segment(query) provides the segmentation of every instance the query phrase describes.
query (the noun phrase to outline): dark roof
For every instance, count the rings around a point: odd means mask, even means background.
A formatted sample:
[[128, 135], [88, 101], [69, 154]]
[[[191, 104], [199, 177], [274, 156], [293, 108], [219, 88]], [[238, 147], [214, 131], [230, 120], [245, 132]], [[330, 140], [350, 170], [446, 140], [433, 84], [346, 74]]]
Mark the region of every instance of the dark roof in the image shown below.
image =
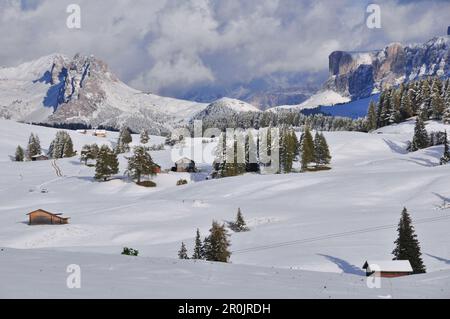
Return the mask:
[[53, 216], [56, 217], [63, 219], [68, 219], [71, 217], [63, 217], [59, 215], [63, 215], [61, 213], [57, 214], [52, 213], [47, 211], [43, 209], [38, 209], [36, 210], [35, 210], [27, 214], [27, 215], [31, 215], [33, 213], [40, 211]]

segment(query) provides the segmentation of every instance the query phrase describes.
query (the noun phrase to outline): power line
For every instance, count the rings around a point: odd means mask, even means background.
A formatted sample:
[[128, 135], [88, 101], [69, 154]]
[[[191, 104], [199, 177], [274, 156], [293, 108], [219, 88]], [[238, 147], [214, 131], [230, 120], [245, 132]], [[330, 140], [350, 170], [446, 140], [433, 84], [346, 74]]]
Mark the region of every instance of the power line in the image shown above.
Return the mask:
[[[329, 239], [337, 238], [376, 231], [394, 228], [398, 225], [384, 225], [382, 226], [378, 226], [362, 229], [344, 232], [325, 235], [297, 240], [275, 243], [264, 245], [246, 248], [232, 251], [233, 254], [238, 254], [270, 249], [294, 245], [307, 243]], [[414, 224], [417, 224], [433, 222], [450, 219], [450, 215], [448, 216], [432, 217], [419, 219], [414, 222]]]

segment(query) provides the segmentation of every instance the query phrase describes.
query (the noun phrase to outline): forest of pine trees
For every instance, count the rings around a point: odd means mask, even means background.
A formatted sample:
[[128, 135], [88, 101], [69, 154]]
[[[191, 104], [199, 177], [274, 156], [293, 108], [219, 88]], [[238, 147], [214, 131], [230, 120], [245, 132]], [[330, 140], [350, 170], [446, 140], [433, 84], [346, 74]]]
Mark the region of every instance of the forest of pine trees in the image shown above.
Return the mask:
[[403, 84], [396, 88], [390, 88], [382, 91], [378, 103], [371, 102], [369, 106], [367, 118], [367, 127], [369, 131], [392, 124], [401, 122], [413, 116], [418, 116], [424, 121], [432, 119], [435, 120], [441, 120], [445, 123], [450, 123], [450, 88], [449, 79], [443, 80], [437, 77], [431, 77]]
[[[310, 163], [315, 163], [316, 167], [323, 167], [330, 163], [331, 157], [327, 141], [322, 133], [316, 132], [314, 139], [308, 127], [307, 126], [299, 141], [293, 128], [285, 126], [283, 127], [274, 129], [270, 128], [257, 131], [251, 130], [245, 131], [235, 131], [234, 135], [230, 138], [225, 132], [220, 135], [216, 150], [216, 158], [213, 164], [213, 169], [212, 178], [218, 178], [236, 176], [248, 172], [260, 172], [262, 167], [267, 167], [273, 164], [271, 161], [273, 155], [278, 155], [278, 168], [274, 173], [290, 173], [295, 171], [294, 166], [295, 162], [301, 161], [302, 170], [306, 170]], [[277, 144], [272, 136], [276, 131], [279, 138]], [[274, 153], [277, 149], [278, 153]]]

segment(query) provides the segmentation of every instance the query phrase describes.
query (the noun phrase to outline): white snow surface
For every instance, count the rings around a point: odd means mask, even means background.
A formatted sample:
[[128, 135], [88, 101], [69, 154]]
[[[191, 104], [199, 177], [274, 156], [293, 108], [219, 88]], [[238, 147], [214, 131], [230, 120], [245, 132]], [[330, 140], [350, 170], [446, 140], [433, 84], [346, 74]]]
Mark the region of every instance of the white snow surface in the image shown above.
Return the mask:
[[[57, 130], [0, 119], [0, 246], [5, 248], [0, 253], [0, 297], [116, 297], [191, 298], [200, 297], [297, 298], [301, 297], [338, 298], [376, 297], [389, 295], [396, 298], [450, 297], [450, 213], [448, 209], [450, 198], [450, 166], [438, 166], [443, 147], [437, 146], [411, 153], [405, 151], [407, 141], [411, 139], [414, 119], [401, 124], [383, 128], [373, 133], [345, 132], [325, 132], [332, 154], [332, 170], [313, 173], [274, 175], [245, 174], [241, 176], [216, 180], [205, 180], [213, 159], [197, 163], [202, 171], [198, 173], [163, 173], [154, 178], [157, 188], [144, 188], [127, 181], [123, 174], [126, 168], [126, 160], [120, 156], [120, 173], [112, 181], [101, 183], [93, 180], [94, 168], [82, 165], [78, 157], [56, 160], [64, 176], [57, 177], [50, 161], [14, 163], [9, 157], [18, 145], [26, 146], [30, 132], [38, 133], [44, 150], [48, 147]], [[403, 206], [409, 209], [421, 246], [427, 274], [387, 280], [382, 289], [367, 289], [362, 267], [365, 260], [391, 260], [398, 220]], [[222, 222], [233, 220], [239, 206], [251, 230], [243, 233], [230, 233], [232, 255], [230, 264], [176, 260], [177, 252], [183, 240], [191, 255], [197, 227], [205, 237], [213, 219]], [[69, 225], [28, 226], [26, 213], [39, 208], [71, 217]], [[102, 138], [69, 131], [78, 152], [85, 143], [114, 144], [118, 134], [108, 132], [108, 137]], [[85, 275], [82, 289], [66, 289], [66, 265], [80, 264]], [[153, 159], [165, 169], [173, 166], [172, 149], [151, 152]], [[120, 256], [123, 246], [139, 249], [139, 257]], [[427, 130], [450, 129], [449, 125], [429, 121]], [[149, 143], [160, 144], [164, 138], [151, 135]], [[213, 144], [196, 140], [194, 144], [212, 148]], [[183, 186], [174, 186], [181, 177], [190, 182]], [[138, 144], [139, 136], [133, 134], [133, 143]]]
[[289, 109], [307, 109], [314, 108], [320, 106], [329, 106], [337, 104], [350, 102], [351, 98], [343, 96], [336, 92], [331, 90], [323, 90], [313, 95], [308, 99], [302, 103], [298, 105], [288, 105], [278, 106], [270, 109], [272, 110]]

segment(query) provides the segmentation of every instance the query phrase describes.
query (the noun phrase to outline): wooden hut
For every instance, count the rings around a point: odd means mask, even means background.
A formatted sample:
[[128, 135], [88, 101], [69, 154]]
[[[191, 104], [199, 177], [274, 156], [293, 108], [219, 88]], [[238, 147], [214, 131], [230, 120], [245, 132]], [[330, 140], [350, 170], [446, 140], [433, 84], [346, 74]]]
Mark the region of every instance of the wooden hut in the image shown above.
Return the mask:
[[192, 160], [186, 157], [184, 157], [175, 162], [175, 166], [171, 169], [174, 171], [179, 172], [195, 172], [196, 170], [195, 162]]
[[366, 276], [373, 276], [386, 277], [390, 278], [404, 276], [412, 274], [413, 270], [409, 261], [407, 260], [389, 260], [387, 261], [366, 261], [362, 268], [366, 270]]
[[29, 225], [47, 225], [64, 224], [68, 224], [69, 217], [64, 217], [60, 216], [63, 214], [55, 214], [42, 209], [38, 209], [27, 214], [29, 218]]
[[34, 161], [39, 161], [48, 160], [49, 158], [49, 157], [43, 154], [37, 154], [39, 155], [35, 155], [31, 157], [31, 160]]

